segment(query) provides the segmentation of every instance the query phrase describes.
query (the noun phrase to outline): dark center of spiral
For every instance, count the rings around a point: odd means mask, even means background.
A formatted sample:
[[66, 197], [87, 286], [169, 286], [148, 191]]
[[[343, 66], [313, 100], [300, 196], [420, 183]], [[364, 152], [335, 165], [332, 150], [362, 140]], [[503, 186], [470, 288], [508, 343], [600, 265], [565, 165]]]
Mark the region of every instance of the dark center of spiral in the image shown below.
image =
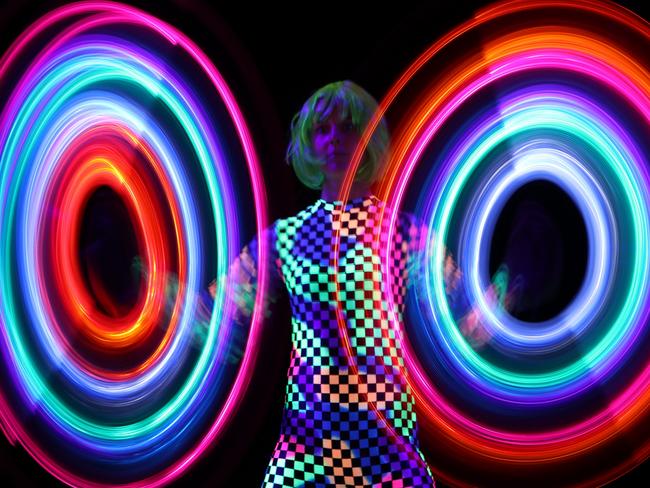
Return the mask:
[[121, 317], [127, 314], [137, 302], [139, 289], [142, 278], [142, 268], [139, 264], [139, 257], [137, 237], [127, 207], [117, 193], [107, 186], [102, 186], [92, 193], [83, 212], [79, 244], [79, 257], [82, 271], [90, 294], [95, 298], [98, 309], [107, 315], [113, 317]]
[[554, 183], [544, 180], [539, 180], [527, 184], [518, 189], [506, 203], [497, 221], [490, 249], [490, 273], [492, 277], [502, 263], [508, 266], [509, 274], [509, 286], [513, 300], [509, 311], [515, 318], [529, 322], [541, 322], [555, 317], [570, 304], [579, 291], [585, 276], [588, 252], [588, 244], [586, 228], [581, 212], [567, 193]]

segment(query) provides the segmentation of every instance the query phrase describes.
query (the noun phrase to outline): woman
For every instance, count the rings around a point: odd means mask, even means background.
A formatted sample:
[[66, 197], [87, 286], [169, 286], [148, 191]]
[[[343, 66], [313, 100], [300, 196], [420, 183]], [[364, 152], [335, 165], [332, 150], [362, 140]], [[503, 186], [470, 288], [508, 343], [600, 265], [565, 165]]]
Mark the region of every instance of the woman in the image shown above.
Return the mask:
[[[321, 198], [295, 216], [277, 221], [264, 235], [268, 240], [271, 297], [278, 284], [284, 283], [289, 293], [292, 310], [292, 349], [280, 436], [266, 471], [263, 487], [303, 486], [434, 486], [431, 471], [418, 447], [416, 415], [413, 396], [406, 377], [399, 338], [395, 331], [395, 319], [399, 321], [407, 283], [407, 261], [416, 241], [412, 220], [403, 215], [398, 218], [394, 248], [387, 243], [389, 211], [370, 191], [388, 148], [388, 132], [383, 121], [375, 131], [355, 178], [346, 204], [336, 201], [349, 164], [364, 128], [377, 108], [377, 103], [364, 89], [349, 81], [331, 83], [315, 92], [293, 119], [287, 158], [301, 181], [309, 187], [321, 189]], [[257, 273], [256, 244], [252, 243], [243, 250], [232, 271], [238, 286], [234, 291], [240, 321], [245, 323], [250, 314]], [[391, 278], [385, 279], [382, 271], [384, 252], [392, 248]], [[346, 334], [340, 334], [338, 316], [343, 318]], [[334, 248], [335, 232], [339, 235], [338, 253]], [[388, 292], [397, 306], [389, 308]]]

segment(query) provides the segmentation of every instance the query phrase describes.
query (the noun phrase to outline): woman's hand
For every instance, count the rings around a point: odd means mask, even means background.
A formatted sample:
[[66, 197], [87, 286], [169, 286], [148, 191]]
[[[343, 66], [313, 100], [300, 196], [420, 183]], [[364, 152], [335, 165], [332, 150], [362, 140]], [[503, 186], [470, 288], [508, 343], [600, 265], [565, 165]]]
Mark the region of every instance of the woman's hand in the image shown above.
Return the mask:
[[[500, 308], [506, 311], [510, 311], [514, 305], [518, 288], [515, 281], [515, 286], [508, 289], [509, 285], [509, 273], [506, 266], [503, 264], [495, 274], [490, 285], [485, 292], [485, 300], [488, 306], [493, 309]], [[476, 303], [469, 312], [459, 320], [458, 325], [461, 333], [474, 349], [479, 349], [485, 346], [491, 339], [491, 334], [485, 326], [483, 322], [483, 317]]]

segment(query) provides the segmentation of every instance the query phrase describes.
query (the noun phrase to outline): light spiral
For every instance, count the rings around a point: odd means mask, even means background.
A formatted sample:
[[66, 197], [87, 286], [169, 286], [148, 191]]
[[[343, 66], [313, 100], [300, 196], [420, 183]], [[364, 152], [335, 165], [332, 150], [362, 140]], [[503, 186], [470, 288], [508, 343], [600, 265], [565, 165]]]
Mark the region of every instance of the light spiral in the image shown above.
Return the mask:
[[[214, 279], [224, 285], [229, 266], [250, 232], [266, 227], [265, 198], [256, 156], [244, 119], [225, 80], [205, 54], [177, 29], [138, 9], [112, 2], [82, 2], [55, 9], [30, 26], [14, 43], [0, 61], [0, 79], [8, 96], [0, 117], [1, 272], [0, 317], [3, 380], [0, 408], [3, 429], [11, 441], [21, 443], [42, 466], [66, 483], [81, 486], [128, 484], [135, 486], [164, 484], [179, 476], [223, 433], [243, 394], [251, 372], [259, 315], [256, 311], [242, 368], [234, 368], [227, 359], [233, 324], [228, 287], [217, 285], [214, 300], [206, 299], [207, 285]], [[126, 247], [126, 261], [115, 258], [115, 266], [130, 266], [133, 295], [119, 298], [106, 280], [106, 254], [115, 253]], [[253, 214], [238, 203], [244, 197], [254, 201]], [[263, 285], [255, 298], [263, 300]]]
[[[398, 120], [390, 163], [381, 182], [380, 196], [390, 207], [415, 214], [426, 230], [426, 252], [420, 253], [418, 286], [411, 287], [405, 333], [408, 340], [407, 364], [427, 433], [428, 456], [439, 478], [455, 484], [533, 480], [590, 486], [605, 483], [643, 462], [650, 455], [648, 407], [650, 396], [650, 364], [647, 360], [650, 262], [649, 258], [650, 186], [648, 167], [650, 124], [650, 28], [646, 22], [611, 2], [526, 2], [512, 1], [491, 5], [432, 45], [404, 73], [385, 98], [374, 121], [387, 114]], [[562, 278], [579, 280], [575, 293], [559, 312], [542, 320], [519, 319], [511, 310], [521, 296], [516, 290], [529, 276], [511, 274], [508, 266], [495, 271], [491, 254], [501, 216], [518, 191], [539, 183], [566, 196], [582, 223], [561, 238], [573, 240], [583, 225], [586, 238], [584, 276]], [[461, 279], [450, 286], [448, 256], [454, 257]], [[551, 245], [554, 235], [545, 234], [538, 246]]]

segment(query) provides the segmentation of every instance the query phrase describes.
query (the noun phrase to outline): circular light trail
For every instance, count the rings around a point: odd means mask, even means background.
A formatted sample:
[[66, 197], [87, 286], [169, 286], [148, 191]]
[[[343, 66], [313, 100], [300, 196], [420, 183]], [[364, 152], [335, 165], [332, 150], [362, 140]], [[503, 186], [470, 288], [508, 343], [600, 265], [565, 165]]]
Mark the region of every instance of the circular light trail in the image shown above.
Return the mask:
[[[3, 430], [12, 443], [20, 443], [42, 466], [63, 482], [78, 486], [159, 486], [179, 477], [223, 433], [246, 389], [258, 344], [260, 309], [256, 306], [249, 342], [240, 367], [229, 365], [226, 357], [234, 324], [226, 272], [251, 228], [242, 229], [242, 222], [255, 222], [253, 230], [266, 228], [265, 195], [251, 137], [231, 91], [214, 65], [192, 41], [170, 25], [136, 8], [112, 2], [80, 2], [55, 9], [30, 26], [0, 59], [0, 80], [7, 97], [0, 115], [0, 263], [2, 288], [0, 294], [1, 366], [0, 417]], [[89, 234], [85, 224], [94, 201], [108, 206], [111, 194], [128, 215], [137, 253], [132, 264], [134, 302], [127, 305], [113, 294], [102, 274], [100, 245], [119, 247], [127, 229], [104, 228], [102, 236]], [[207, 286], [216, 276], [218, 284], [214, 300], [203, 300]], [[251, 198], [252, 216], [238, 203], [244, 198]], [[264, 301], [264, 286], [258, 287], [256, 303]], [[260, 238], [259, 256], [267, 254]], [[260, 269], [260, 282], [264, 284], [265, 270]]]

